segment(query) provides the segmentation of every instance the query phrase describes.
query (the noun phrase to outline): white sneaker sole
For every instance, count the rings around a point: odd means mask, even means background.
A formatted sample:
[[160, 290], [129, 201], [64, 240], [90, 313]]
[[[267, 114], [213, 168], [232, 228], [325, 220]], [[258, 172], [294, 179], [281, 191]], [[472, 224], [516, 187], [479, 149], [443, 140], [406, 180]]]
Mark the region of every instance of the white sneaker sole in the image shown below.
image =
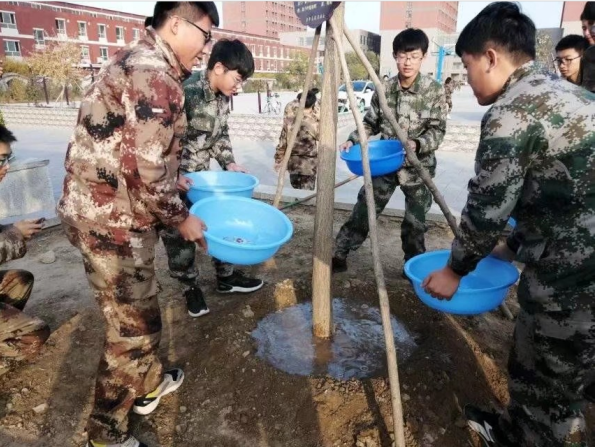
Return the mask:
[[184, 380], [185, 376], [183, 371], [181, 377], [177, 382], [170, 382], [170, 384], [166, 386], [164, 391], [149, 404], [145, 406], [141, 407], [133, 406], [133, 412], [140, 415], [147, 415], [151, 413], [156, 409], [159, 404], [161, 398], [177, 390], [182, 384]]
[[260, 289], [264, 286], [264, 282], [263, 282], [259, 285], [251, 288], [239, 287], [235, 286], [233, 287], [229, 290], [221, 290], [217, 287], [217, 292], [221, 294], [240, 293], [250, 293], [256, 291]]
[[210, 313], [210, 310], [208, 309], [204, 310], [199, 311], [201, 312], [195, 313], [188, 311], [188, 313], [189, 315], [194, 318], [200, 317], [204, 315], [206, 315]]

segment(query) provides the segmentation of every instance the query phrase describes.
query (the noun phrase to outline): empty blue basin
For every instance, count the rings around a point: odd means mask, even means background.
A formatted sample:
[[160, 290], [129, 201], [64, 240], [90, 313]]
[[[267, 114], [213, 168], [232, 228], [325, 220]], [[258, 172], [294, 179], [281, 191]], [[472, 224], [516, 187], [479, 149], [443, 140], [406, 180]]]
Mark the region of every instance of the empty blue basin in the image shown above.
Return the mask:
[[255, 188], [259, 183], [258, 179], [252, 175], [239, 172], [221, 171], [202, 171], [183, 175], [192, 180], [193, 184], [187, 194], [188, 199], [193, 203], [214, 196], [237, 196], [251, 198]]
[[[397, 171], [403, 165], [405, 158], [405, 153], [399, 140], [375, 140], [368, 143], [368, 149], [370, 160], [370, 165], [371, 173], [373, 177], [384, 175]], [[361, 150], [360, 144], [352, 146], [348, 151], [342, 151], [340, 154], [341, 159], [345, 161], [349, 170], [353, 173], [359, 175], [363, 175], [363, 168]]]
[[475, 270], [461, 280], [460, 287], [451, 300], [440, 300], [429, 295], [421, 287], [421, 283], [429, 274], [446, 266], [450, 255], [450, 250], [440, 250], [419, 255], [409, 260], [405, 265], [405, 274], [412, 282], [415, 292], [422, 302], [434, 309], [453, 314], [462, 315], [472, 315], [484, 313], [494, 309], [500, 305], [505, 299], [509, 289], [519, 279], [519, 272], [512, 264], [493, 257], [487, 257], [480, 262]]
[[272, 257], [284, 243], [290, 240], [293, 232], [292, 224], [285, 214], [274, 207], [260, 201], [244, 197], [230, 196], [219, 196], [201, 200], [193, 205], [190, 209], [191, 213], [201, 218], [208, 225], [204, 235], [208, 243], [208, 253], [219, 260], [235, 264], [250, 265], [261, 263]]

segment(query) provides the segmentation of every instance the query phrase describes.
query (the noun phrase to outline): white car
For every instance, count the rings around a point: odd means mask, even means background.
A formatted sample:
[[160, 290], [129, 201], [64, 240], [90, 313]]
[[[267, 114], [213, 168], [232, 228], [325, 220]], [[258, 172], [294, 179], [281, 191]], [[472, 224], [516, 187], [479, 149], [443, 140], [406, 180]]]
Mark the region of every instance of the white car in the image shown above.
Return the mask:
[[[352, 83], [359, 110], [363, 112], [364, 110], [369, 108], [371, 103], [371, 99], [375, 91], [375, 87], [372, 81], [361, 80], [357, 81], [353, 81]], [[345, 83], [339, 87], [338, 95], [339, 107], [339, 112], [344, 112], [350, 110], [348, 98]]]

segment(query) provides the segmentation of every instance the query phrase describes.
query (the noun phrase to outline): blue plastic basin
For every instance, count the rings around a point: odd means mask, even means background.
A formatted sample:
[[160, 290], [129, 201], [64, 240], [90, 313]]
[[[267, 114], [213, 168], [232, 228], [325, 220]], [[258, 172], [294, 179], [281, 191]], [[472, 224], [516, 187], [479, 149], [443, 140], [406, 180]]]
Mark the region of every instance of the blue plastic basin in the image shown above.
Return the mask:
[[[405, 158], [405, 153], [399, 140], [375, 140], [368, 143], [368, 149], [370, 160], [370, 166], [372, 177], [384, 175], [397, 171], [403, 165]], [[351, 147], [348, 152], [344, 151], [340, 153], [341, 159], [345, 161], [349, 170], [353, 173], [359, 175], [363, 175], [363, 168], [361, 150], [360, 144]]]
[[290, 240], [293, 230], [292, 224], [285, 214], [272, 206], [254, 199], [234, 196], [219, 196], [201, 200], [190, 208], [191, 213], [201, 218], [208, 225], [204, 235], [208, 243], [208, 253], [219, 260], [235, 264], [250, 265], [261, 263], [272, 257], [284, 243]]
[[237, 196], [251, 198], [255, 188], [259, 183], [258, 179], [252, 175], [239, 172], [221, 171], [202, 171], [183, 175], [192, 180], [193, 184], [187, 194], [188, 199], [193, 203], [210, 197], [219, 196]]
[[494, 309], [500, 305], [506, 297], [508, 290], [519, 279], [519, 272], [512, 264], [493, 257], [487, 257], [480, 262], [475, 270], [463, 278], [457, 291], [451, 300], [439, 300], [428, 295], [421, 287], [423, 280], [432, 272], [446, 266], [450, 255], [450, 250], [440, 250], [419, 255], [409, 260], [405, 265], [405, 273], [412, 282], [415, 292], [422, 302], [434, 309], [453, 314], [462, 315], [472, 315], [484, 313]]

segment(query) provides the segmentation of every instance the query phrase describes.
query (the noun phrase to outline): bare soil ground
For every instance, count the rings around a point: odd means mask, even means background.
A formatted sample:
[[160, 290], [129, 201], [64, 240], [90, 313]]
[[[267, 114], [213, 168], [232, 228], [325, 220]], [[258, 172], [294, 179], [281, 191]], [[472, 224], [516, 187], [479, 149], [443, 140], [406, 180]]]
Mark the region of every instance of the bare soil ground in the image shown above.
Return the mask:
[[[343, 382], [327, 377], [300, 377], [283, 373], [257, 358], [251, 332], [262, 317], [286, 306], [311, 299], [311, 257], [314, 208], [296, 208], [288, 213], [296, 228], [293, 240], [271, 262], [247, 270], [266, 279], [266, 287], [248, 296], [216, 295], [213, 269], [207, 256], [200, 256], [201, 276], [212, 314], [192, 320], [186, 312], [182, 285], [167, 275], [167, 262], [162, 245], [158, 246], [157, 267], [162, 290], [160, 297], [164, 326], [160, 352], [165, 366], [183, 366], [187, 378], [180, 391], [164, 398], [158, 409], [148, 417], [131, 416], [131, 432], [151, 446], [248, 447], [371, 447], [391, 445], [392, 425], [388, 376]], [[10, 447], [30, 446], [57, 447], [83, 446], [86, 440], [84, 428], [92, 403], [94, 378], [103, 342], [103, 320], [86, 284], [80, 256], [57, 227], [46, 231], [30, 243], [28, 255], [1, 268], [26, 268], [35, 274], [36, 284], [27, 312], [47, 320], [54, 332], [39, 357], [0, 378], [0, 446]], [[408, 360], [399, 365], [406, 424], [407, 446], [461, 447], [478, 445], [466, 427], [459, 408], [469, 401], [486, 407], [503, 408], [508, 398], [505, 366], [514, 325], [497, 311], [476, 317], [453, 318], [429, 309], [418, 300], [408, 282], [401, 278], [402, 258], [399, 235], [400, 219], [381, 217], [379, 228], [392, 313], [415, 335], [418, 348]], [[350, 271], [333, 277], [333, 295], [377, 307], [377, 299], [369, 242], [349, 258]], [[432, 224], [427, 239], [428, 250], [448, 248], [453, 237], [445, 225]], [[347, 216], [346, 212], [335, 213], [335, 232]], [[514, 314], [519, 309], [514, 298], [507, 299]], [[51, 250], [57, 259], [51, 262]]]

